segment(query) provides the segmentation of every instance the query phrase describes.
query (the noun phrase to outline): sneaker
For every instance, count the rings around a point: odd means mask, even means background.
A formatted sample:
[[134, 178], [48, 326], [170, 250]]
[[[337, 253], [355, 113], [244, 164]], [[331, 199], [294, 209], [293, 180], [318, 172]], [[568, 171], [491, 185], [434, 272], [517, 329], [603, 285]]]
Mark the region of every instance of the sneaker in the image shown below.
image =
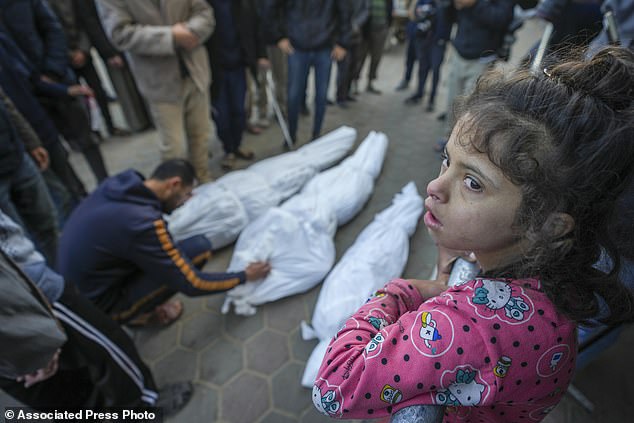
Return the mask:
[[233, 153], [229, 153], [224, 156], [224, 157], [221, 162], [221, 167], [226, 170], [233, 170], [235, 166], [236, 159], [236, 155]]
[[155, 406], [161, 408], [163, 412], [163, 416], [167, 417], [175, 414], [184, 408], [192, 398], [194, 389], [193, 384], [189, 382], [180, 382], [169, 384], [159, 389], [159, 396]]
[[403, 102], [407, 105], [416, 105], [420, 103], [422, 98], [422, 96], [418, 95], [414, 95], [409, 97]]
[[407, 89], [410, 81], [403, 79], [397, 86], [395, 89], [397, 91], [402, 91]]

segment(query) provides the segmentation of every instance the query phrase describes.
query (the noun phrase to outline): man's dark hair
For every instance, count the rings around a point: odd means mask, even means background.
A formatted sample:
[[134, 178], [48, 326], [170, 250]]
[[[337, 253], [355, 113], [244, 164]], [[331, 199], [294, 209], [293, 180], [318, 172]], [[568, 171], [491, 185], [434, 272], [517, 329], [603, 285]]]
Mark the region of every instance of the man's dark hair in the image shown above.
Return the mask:
[[171, 159], [160, 164], [153, 172], [149, 178], [163, 181], [164, 180], [177, 176], [182, 179], [183, 185], [190, 186], [194, 185], [195, 180], [197, 179], [195, 169], [189, 161], [182, 159]]

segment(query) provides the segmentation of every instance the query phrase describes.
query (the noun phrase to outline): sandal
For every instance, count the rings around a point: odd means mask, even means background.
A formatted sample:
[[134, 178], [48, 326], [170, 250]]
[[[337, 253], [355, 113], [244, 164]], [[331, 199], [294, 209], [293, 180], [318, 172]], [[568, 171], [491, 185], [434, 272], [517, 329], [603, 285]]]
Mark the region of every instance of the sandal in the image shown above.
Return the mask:
[[128, 326], [135, 327], [164, 327], [168, 326], [178, 319], [182, 315], [184, 308], [182, 301], [178, 300], [171, 300], [155, 307], [153, 311], [143, 314], [128, 322]]
[[254, 158], [254, 152], [250, 150], [239, 148], [235, 151], [235, 156], [238, 158], [245, 160], [253, 160]]

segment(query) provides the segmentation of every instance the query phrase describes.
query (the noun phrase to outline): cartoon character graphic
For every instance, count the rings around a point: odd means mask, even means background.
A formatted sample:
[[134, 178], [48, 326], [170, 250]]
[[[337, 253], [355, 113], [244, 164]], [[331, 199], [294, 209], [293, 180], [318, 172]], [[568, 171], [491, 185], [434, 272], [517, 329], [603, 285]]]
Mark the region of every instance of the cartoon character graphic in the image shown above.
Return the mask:
[[550, 367], [553, 372], [554, 372], [557, 366], [563, 357], [564, 356], [563, 352], [557, 352], [553, 354], [550, 361]]
[[387, 384], [383, 388], [380, 397], [381, 400], [387, 403], [392, 404], [396, 404], [402, 400], [402, 395], [401, 391]]
[[485, 386], [475, 381], [476, 371], [464, 370], [461, 369], [457, 371], [456, 380], [449, 385], [446, 390], [438, 391], [436, 395], [436, 403], [451, 406], [473, 406], [479, 404], [484, 390]]
[[331, 390], [322, 395], [320, 388], [314, 384], [312, 391], [312, 399], [315, 406], [319, 412], [327, 416], [336, 415], [341, 407], [340, 401], [336, 401], [336, 395], [335, 391]]
[[493, 370], [494, 374], [498, 377], [503, 378], [507, 376], [509, 370], [512, 363], [512, 359], [506, 356], [501, 356], [498, 360], [496, 365]]
[[475, 294], [472, 300], [474, 304], [484, 305], [491, 310], [499, 310], [504, 308], [506, 316], [512, 319], [519, 321], [524, 320], [524, 313], [528, 311], [529, 307], [521, 297], [512, 297], [512, 286], [504, 282], [482, 279], [483, 286], [475, 289]]
[[366, 344], [365, 350], [367, 354], [369, 354], [375, 351], [385, 339], [383, 335], [381, 333], [377, 333], [367, 345]]
[[442, 335], [438, 332], [437, 328], [437, 324], [435, 320], [433, 320], [431, 312], [422, 312], [421, 318], [422, 326], [420, 330], [420, 337], [424, 339], [425, 346], [431, 350], [433, 354], [436, 354], [436, 348], [431, 345], [430, 341], [436, 341], [442, 339]]
[[387, 326], [388, 326], [388, 322], [385, 319], [373, 316], [370, 316], [368, 319], [369, 323], [371, 323], [375, 329], [380, 330]]

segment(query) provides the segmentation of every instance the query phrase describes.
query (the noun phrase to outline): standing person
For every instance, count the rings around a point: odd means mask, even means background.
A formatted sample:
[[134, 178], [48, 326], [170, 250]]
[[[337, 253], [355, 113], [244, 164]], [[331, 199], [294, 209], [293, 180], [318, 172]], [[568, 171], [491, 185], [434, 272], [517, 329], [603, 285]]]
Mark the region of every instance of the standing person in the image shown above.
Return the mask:
[[412, 5], [411, 14], [415, 23], [415, 46], [419, 67], [417, 92], [405, 100], [406, 104], [414, 105], [420, 103], [423, 97], [424, 89], [429, 71], [432, 70], [432, 82], [426, 110], [431, 113], [434, 109], [437, 88], [440, 78], [440, 68], [444, 58], [445, 48], [450, 35], [450, 26], [444, 16], [444, 9], [437, 7], [437, 0], [419, 0]]
[[203, 44], [213, 31], [215, 24], [213, 12], [205, 0], [169, 0], [165, 1], [143, 0], [128, 2], [121, 0], [99, 0], [99, 5], [104, 29], [115, 47], [128, 53], [130, 64], [142, 94], [148, 102], [150, 111], [159, 134], [161, 160], [189, 157], [201, 181], [206, 182], [210, 180], [208, 165], [208, 145], [211, 134], [209, 96], [210, 72], [206, 49]]
[[81, 408], [160, 406], [165, 414], [172, 414], [184, 406], [191, 396], [192, 386], [188, 381], [166, 386], [158, 392], [150, 370], [141, 359], [131, 338], [112, 320], [93, 306], [90, 302], [76, 293], [75, 288], [48, 267], [43, 257], [23, 233], [22, 228], [0, 211], [0, 275], [3, 279], [2, 287], [11, 295], [2, 295], [3, 309], [13, 307], [21, 312], [4, 316], [0, 337], [5, 345], [14, 345], [0, 352], [0, 388], [24, 404], [37, 409], [48, 407]]
[[196, 182], [195, 171], [190, 163], [181, 159], [173, 159], [160, 164], [148, 179], [131, 169], [114, 176], [105, 182], [79, 205], [67, 223], [61, 238], [58, 259], [59, 270], [66, 280], [76, 285], [80, 292], [120, 324], [134, 320], [137, 325], [169, 325], [181, 315], [183, 308], [182, 301], [169, 300], [177, 291], [192, 296], [207, 295], [226, 291], [244, 282], [259, 279], [269, 272], [269, 264], [259, 262], [251, 264], [244, 271], [232, 273], [207, 273], [200, 270], [211, 255], [211, 244], [202, 234], [189, 238], [177, 244], [172, 239], [163, 216], [170, 213], [188, 199]]
[[[498, 421], [542, 420], [561, 400], [573, 376], [577, 354], [576, 325], [593, 319], [607, 307], [601, 323], [615, 324], [634, 321], [634, 297], [618, 278], [618, 248], [609, 239], [609, 224], [617, 199], [634, 176], [633, 113], [634, 53], [615, 48], [603, 50], [589, 61], [571, 60], [537, 75], [521, 69], [511, 76], [493, 72], [480, 79], [474, 92], [464, 101], [447, 147], [439, 176], [428, 184], [424, 222], [440, 249], [474, 252], [482, 272], [479, 277], [448, 289], [444, 281], [398, 280], [391, 281], [352, 316], [330, 344], [313, 388], [313, 399], [318, 409], [328, 415], [351, 418], [381, 417], [413, 405], [448, 405], [443, 421], [485, 420]], [[614, 272], [602, 273], [593, 267], [604, 250], [615, 264]]]
[[[504, 36], [513, 18], [514, 0], [454, 0], [444, 9], [448, 22], [455, 23], [457, 27], [452, 42], [453, 50], [449, 64], [449, 73], [447, 81], [447, 109], [445, 115], [445, 133], [448, 135], [454, 122], [452, 111], [453, 103], [456, 97], [468, 92], [473, 88], [478, 77], [487, 69], [491, 67], [498, 58], [497, 53], [503, 43]], [[440, 143], [435, 149], [442, 151]], [[439, 143], [447, 142], [444, 140]]]
[[285, 0], [266, 0], [263, 6], [264, 15], [276, 20], [266, 23], [279, 48], [288, 58], [288, 119], [290, 135], [293, 143], [297, 142], [298, 117], [305, 97], [307, 81], [310, 68], [314, 68], [315, 78], [315, 108], [311, 139], [319, 138], [325, 113], [332, 60], [339, 61], [345, 57], [350, 28], [349, 7], [346, 1], [330, 0], [307, 0], [303, 1]]
[[377, 77], [377, 72], [383, 53], [392, 18], [393, 0], [369, 0], [369, 16], [363, 29], [363, 39], [361, 44], [360, 59], [357, 64], [355, 75], [355, 79], [358, 80], [365, 60], [368, 55], [370, 56], [370, 62], [368, 70], [368, 78], [366, 91], [373, 94], [382, 94], [373, 84]]
[[214, 10], [217, 22], [216, 29], [207, 43], [212, 71], [214, 78], [211, 90], [213, 113], [218, 135], [222, 143], [225, 155], [220, 165], [226, 170], [232, 170], [235, 166], [236, 159], [254, 160], [254, 152], [241, 146], [243, 133], [247, 123], [245, 104], [247, 87], [246, 82], [246, 72], [250, 72], [253, 78], [257, 78], [258, 67], [266, 60], [266, 45], [260, 34], [259, 23], [254, 0], [207, 0]]
[[350, 92], [353, 78], [358, 63], [361, 59], [360, 55], [361, 51], [362, 35], [362, 30], [369, 16], [369, 0], [349, 0], [351, 11], [351, 34], [349, 39], [348, 52], [344, 58], [337, 63], [337, 86], [336, 101], [340, 106], [345, 107], [348, 101], [355, 101]]
[[[412, 75], [415, 62], [417, 61], [416, 46], [415, 42], [416, 38], [416, 24], [412, 15], [408, 13], [409, 18], [405, 28], [407, 47], [406, 45], [405, 64], [405, 72], [403, 78], [396, 87], [396, 91], [402, 91], [407, 89]], [[409, 12], [412, 5], [417, 2], [414, 0], [408, 0], [407, 8]]]
[[[16, 1], [0, 0], [0, 19], [3, 24], [1, 30], [9, 36], [22, 52], [41, 80], [33, 83], [50, 86], [56, 83], [68, 86], [77, 85], [77, 79], [68, 63], [67, 46], [63, 30], [57, 18], [45, 0]], [[88, 163], [98, 183], [109, 176], [99, 147], [100, 137], [92, 131], [89, 114], [83, 99], [68, 95], [52, 97], [45, 93], [38, 98], [59, 131], [74, 149], [80, 151]]]
[[40, 172], [29, 155], [29, 152], [43, 171], [48, 167], [48, 155], [31, 128], [17, 111], [8, 97], [2, 93], [0, 97], [0, 209], [14, 220], [26, 228], [48, 260], [54, 260], [57, 253], [58, 241], [57, 217], [55, 207]]
[[116, 127], [114, 125], [108, 104], [108, 97], [104, 89], [100, 78], [94, 65], [90, 51], [93, 46], [91, 34], [102, 29], [98, 26], [94, 27], [95, 23], [86, 19], [90, 13], [90, 3], [94, 0], [48, 0], [59, 20], [66, 36], [69, 60], [70, 64], [77, 76], [84, 78], [93, 91], [102, 116], [105, 122], [108, 134], [112, 136], [122, 136], [129, 135], [129, 132]]

